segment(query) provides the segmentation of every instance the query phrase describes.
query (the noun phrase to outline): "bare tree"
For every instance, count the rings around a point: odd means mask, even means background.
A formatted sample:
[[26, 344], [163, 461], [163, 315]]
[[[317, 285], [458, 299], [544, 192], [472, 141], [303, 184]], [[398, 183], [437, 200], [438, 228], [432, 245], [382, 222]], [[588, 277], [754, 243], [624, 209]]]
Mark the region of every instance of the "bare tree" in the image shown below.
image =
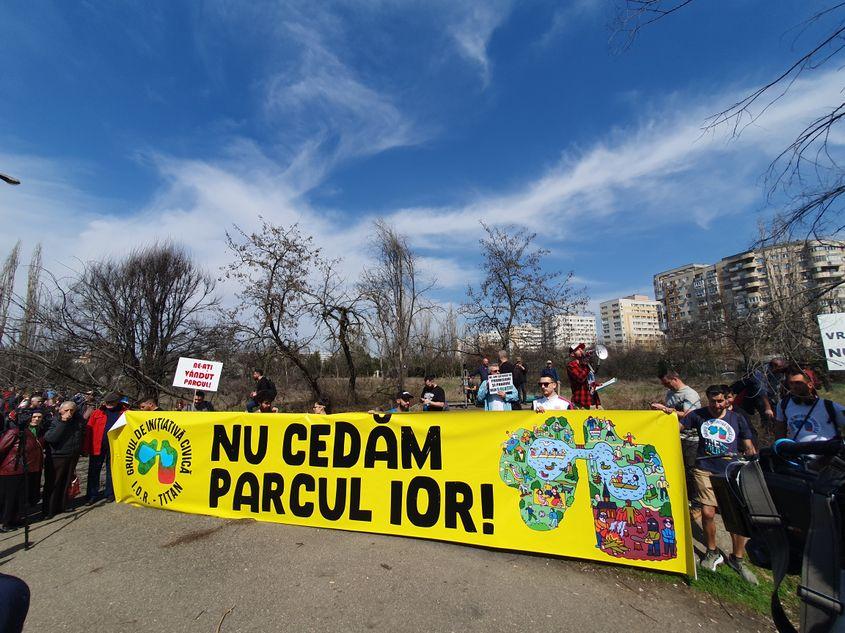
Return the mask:
[[434, 308], [427, 300], [426, 295], [434, 285], [434, 281], [425, 282], [421, 280], [416, 264], [416, 256], [409, 246], [406, 238], [382, 220], [374, 222], [373, 248], [376, 264], [363, 272], [358, 289], [373, 315], [371, 326], [381, 350], [381, 356], [388, 359], [392, 375], [396, 378], [399, 389], [404, 388], [414, 323], [420, 315]]
[[124, 259], [109, 259], [85, 263], [82, 272], [65, 287], [56, 283], [56, 301], [46, 315], [45, 322], [53, 341], [60, 341], [79, 361], [80, 366], [109, 367], [113, 373], [105, 377], [111, 382], [119, 382], [121, 374], [135, 396], [155, 396], [169, 388], [170, 376], [179, 357], [202, 354], [208, 343], [206, 319], [215, 305], [214, 282], [207, 273], [198, 267], [182, 247], [166, 242], [134, 250]]
[[[791, 237], [799, 231], [814, 237], [836, 234], [845, 228], [842, 218], [842, 204], [845, 191], [845, 172], [831, 150], [830, 140], [841, 134], [841, 125], [845, 117], [845, 100], [808, 124], [789, 145], [771, 163], [767, 176], [770, 198], [783, 192], [793, 200], [788, 211], [779, 215], [773, 225], [770, 238], [776, 240]], [[764, 115], [767, 109], [790, 91], [801, 89], [795, 82], [803, 74], [813, 72], [826, 65], [837, 65], [845, 48], [845, 2], [832, 2], [816, 10], [796, 29], [799, 37], [812, 27], [824, 33], [799, 50], [793, 62], [771, 79], [739, 100], [712, 116], [704, 126], [708, 129], [727, 124], [735, 135]], [[616, 34], [621, 35], [626, 47], [645, 26], [670, 15], [690, 4], [694, 0], [617, 0]]]
[[311, 318], [315, 293], [310, 280], [320, 260], [320, 250], [314, 246], [312, 237], [302, 233], [297, 225], [286, 226], [274, 225], [261, 218], [260, 230], [248, 234], [237, 226], [230, 232], [226, 232], [227, 244], [234, 260], [223, 269], [226, 277], [238, 283], [241, 289], [237, 294], [241, 304], [227, 313], [247, 344], [260, 347], [269, 344], [298, 370], [316, 399], [327, 398], [319, 379], [319, 368], [315, 369], [308, 361], [309, 346], [316, 339], [317, 331], [303, 336], [301, 326]]
[[24, 307], [18, 344], [24, 349], [29, 349], [35, 346], [38, 323], [38, 319], [41, 312], [39, 305], [40, 299], [39, 293], [40, 287], [40, 278], [42, 270], [41, 256], [42, 250], [39, 242], [33, 252], [30, 263], [27, 282], [27, 292]]
[[9, 310], [14, 292], [14, 284], [19, 261], [21, 242], [22, 241], [18, 240], [5, 261], [2, 270], [0, 270], [0, 348], [2, 348], [9, 316]]
[[346, 281], [337, 274], [339, 259], [328, 262], [319, 262], [318, 267], [320, 274], [319, 282], [310, 293], [313, 304], [311, 309], [327, 330], [330, 340], [336, 343], [343, 355], [348, 374], [349, 398], [350, 402], [356, 402], [358, 398], [356, 388], [358, 374], [353, 349], [355, 339], [361, 335], [365, 324], [363, 297], [360, 292], [353, 292]]
[[544, 269], [543, 259], [550, 251], [534, 247], [535, 234], [522, 229], [490, 227], [482, 222], [486, 236], [481, 239], [483, 279], [477, 287], [469, 286], [467, 290], [467, 300], [462, 307], [470, 331], [482, 336], [495, 332], [503, 349], [509, 348], [514, 326], [518, 324], [531, 324], [540, 327], [554, 314], [570, 314], [584, 308], [587, 299], [583, 289], [577, 289], [572, 285], [573, 271], [563, 275], [560, 271]]

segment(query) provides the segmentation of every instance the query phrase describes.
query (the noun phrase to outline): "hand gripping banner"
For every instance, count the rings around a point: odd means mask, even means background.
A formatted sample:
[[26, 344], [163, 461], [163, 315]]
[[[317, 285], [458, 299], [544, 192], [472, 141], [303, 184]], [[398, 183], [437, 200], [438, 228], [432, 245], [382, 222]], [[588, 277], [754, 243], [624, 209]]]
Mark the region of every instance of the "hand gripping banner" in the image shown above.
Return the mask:
[[346, 413], [337, 415], [153, 412], [128, 412], [109, 433], [115, 494], [119, 502], [199, 514], [416, 537], [610, 562], [693, 575], [695, 571], [677, 417], [660, 412], [624, 411], [485, 412], [385, 414]]

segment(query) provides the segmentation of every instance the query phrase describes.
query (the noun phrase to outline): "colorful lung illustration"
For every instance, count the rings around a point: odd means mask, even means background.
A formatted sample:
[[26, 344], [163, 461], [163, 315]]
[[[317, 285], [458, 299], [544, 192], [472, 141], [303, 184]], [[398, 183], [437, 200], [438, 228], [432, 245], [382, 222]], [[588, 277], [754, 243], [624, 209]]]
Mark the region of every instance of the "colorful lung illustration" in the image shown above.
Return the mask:
[[592, 415], [584, 423], [585, 445], [575, 445], [573, 429], [565, 416], [548, 417], [542, 424], [530, 429], [521, 428], [509, 434], [502, 446], [499, 472], [504, 483], [518, 490], [520, 515], [527, 526], [536, 530], [554, 530], [560, 526], [568, 509], [573, 505], [579, 478], [577, 460], [583, 460], [587, 466], [589, 490], [597, 548], [612, 556], [629, 559], [663, 560], [677, 557], [675, 528], [662, 460], [653, 446], [637, 444], [631, 432], [620, 438], [611, 419]]
[[175, 481], [177, 463], [179, 455], [177, 450], [171, 446], [168, 440], [163, 440], [160, 450], [158, 446], [158, 440], [153, 440], [149, 442], [145, 441], [140, 442], [135, 452], [135, 459], [138, 465], [138, 474], [145, 475], [158, 463], [157, 477], [160, 484], [169, 485]]

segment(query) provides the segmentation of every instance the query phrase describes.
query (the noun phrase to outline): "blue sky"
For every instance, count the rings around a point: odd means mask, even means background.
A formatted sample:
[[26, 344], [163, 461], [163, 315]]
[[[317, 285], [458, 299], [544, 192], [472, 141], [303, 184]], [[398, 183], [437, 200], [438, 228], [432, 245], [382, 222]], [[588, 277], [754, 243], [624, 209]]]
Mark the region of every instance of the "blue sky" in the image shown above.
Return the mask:
[[439, 278], [438, 301], [460, 302], [466, 282], [478, 280], [480, 219], [493, 224], [516, 223], [538, 232], [540, 244], [551, 250], [548, 266], [576, 272], [594, 301], [650, 290], [653, 273], [692, 261], [710, 262], [746, 248], [756, 235], [758, 221], [772, 214], [762, 177], [769, 162], [808, 120], [841, 102], [842, 73], [831, 67], [808, 76], [735, 139], [727, 129], [701, 134], [705, 120], [784, 68], [816, 32], [795, 29], [822, 3], [739, 0], [727, 3], [698, 2], [645, 30], [627, 51], [610, 44], [614, 0], [482, 2], [372, 0], [328, 2], [47, 2], [10, 0], [0, 23], [0, 170], [21, 178], [23, 186], [0, 188], [0, 256], [20, 237], [28, 247], [41, 240], [47, 268], [78, 267], [78, 260], [121, 252], [163, 236], [183, 241], [211, 271], [225, 263], [224, 230], [234, 222], [252, 228], [259, 214], [279, 223], [299, 222], [330, 255], [344, 257], [343, 269], [352, 279], [368, 260], [366, 246], [371, 220], [383, 216], [408, 235], [427, 273]]

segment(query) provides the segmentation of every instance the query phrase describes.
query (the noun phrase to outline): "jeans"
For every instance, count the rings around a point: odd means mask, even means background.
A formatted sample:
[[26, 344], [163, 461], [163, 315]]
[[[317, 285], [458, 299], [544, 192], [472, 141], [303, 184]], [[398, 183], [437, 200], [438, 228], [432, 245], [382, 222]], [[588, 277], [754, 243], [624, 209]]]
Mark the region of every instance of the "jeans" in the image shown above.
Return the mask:
[[90, 502], [99, 499], [99, 492], [100, 474], [104, 464], [106, 467], [106, 479], [104, 495], [107, 498], [114, 498], [114, 492], [110, 464], [110, 453], [107, 443], [99, 456], [91, 455], [89, 458], [87, 488], [87, 498]]

